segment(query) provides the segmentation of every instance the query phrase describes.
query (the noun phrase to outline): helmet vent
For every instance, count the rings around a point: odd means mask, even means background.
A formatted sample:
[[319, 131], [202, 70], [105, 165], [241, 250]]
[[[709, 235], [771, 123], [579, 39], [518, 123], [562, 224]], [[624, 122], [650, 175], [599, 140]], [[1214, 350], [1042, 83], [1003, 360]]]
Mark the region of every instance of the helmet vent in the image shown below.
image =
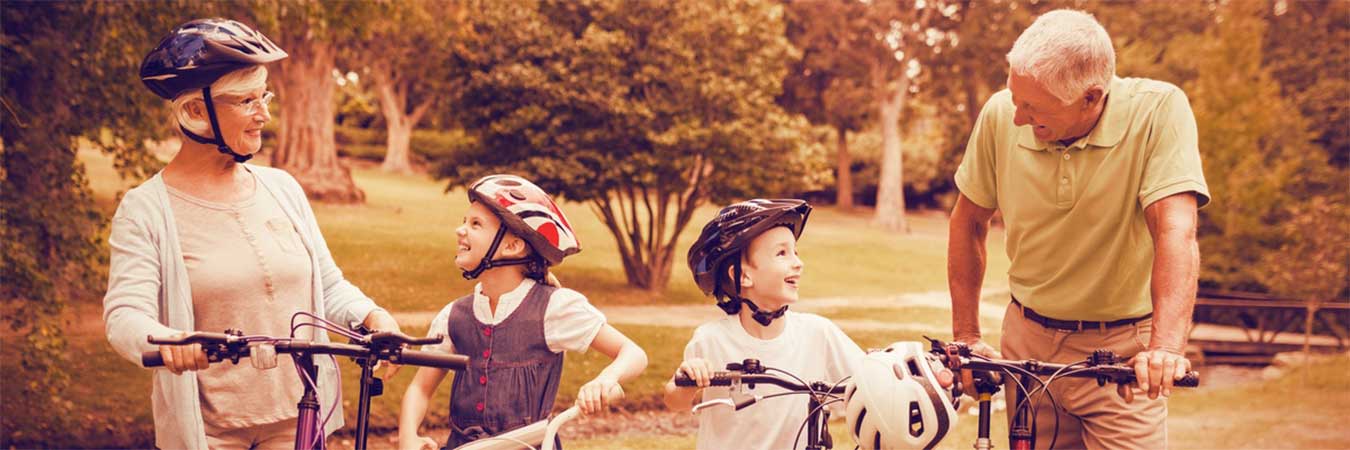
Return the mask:
[[917, 402], [911, 401], [909, 404], [909, 432], [911, 436], [916, 437], [923, 435], [924, 425], [920, 408]]

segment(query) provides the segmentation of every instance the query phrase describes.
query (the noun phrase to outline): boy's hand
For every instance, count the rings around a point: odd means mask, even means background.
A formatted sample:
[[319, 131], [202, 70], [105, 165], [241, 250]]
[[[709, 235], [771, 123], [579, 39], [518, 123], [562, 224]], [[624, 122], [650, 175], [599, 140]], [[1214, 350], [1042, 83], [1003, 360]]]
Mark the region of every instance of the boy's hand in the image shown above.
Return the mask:
[[607, 407], [624, 397], [624, 392], [617, 380], [607, 377], [598, 377], [583, 385], [579, 390], [576, 403], [581, 409], [582, 413], [588, 415], [606, 411]]
[[402, 437], [399, 438], [399, 450], [436, 450], [440, 448], [433, 439], [425, 436], [414, 436], [416, 437], [406, 439]]
[[687, 376], [695, 381], [698, 387], [703, 388], [710, 385], [710, 380], [715, 370], [707, 360], [700, 358], [692, 358], [681, 363], [677, 373], [683, 373]]

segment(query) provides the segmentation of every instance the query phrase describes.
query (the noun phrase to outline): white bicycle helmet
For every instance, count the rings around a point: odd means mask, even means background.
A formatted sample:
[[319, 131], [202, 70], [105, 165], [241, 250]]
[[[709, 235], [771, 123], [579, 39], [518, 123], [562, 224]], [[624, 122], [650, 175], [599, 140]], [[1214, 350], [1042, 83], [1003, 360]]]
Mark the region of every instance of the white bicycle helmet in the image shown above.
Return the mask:
[[846, 391], [846, 419], [850, 432], [861, 449], [932, 449], [955, 425], [958, 418], [949, 392], [942, 388], [934, 373], [932, 356], [919, 342], [897, 342], [882, 350], [865, 355], [853, 377], [854, 382]]

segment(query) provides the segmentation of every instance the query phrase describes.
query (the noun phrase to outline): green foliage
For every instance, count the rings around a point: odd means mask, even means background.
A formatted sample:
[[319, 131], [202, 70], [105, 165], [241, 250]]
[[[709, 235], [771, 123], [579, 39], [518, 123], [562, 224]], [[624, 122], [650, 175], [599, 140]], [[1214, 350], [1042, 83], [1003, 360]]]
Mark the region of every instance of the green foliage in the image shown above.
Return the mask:
[[1350, 2], [1334, 0], [1302, 0], [1278, 2], [1286, 8], [1273, 7], [1267, 17], [1270, 29], [1264, 40], [1264, 61], [1280, 83], [1282, 94], [1300, 109], [1314, 135], [1313, 141], [1328, 153], [1328, 161], [1344, 170], [1350, 163], [1350, 106], [1350, 49]]
[[1319, 152], [1311, 142], [1306, 123], [1295, 107], [1280, 96], [1280, 87], [1262, 61], [1262, 43], [1267, 28], [1258, 3], [1237, 2], [1219, 8], [1217, 22], [1202, 34], [1192, 34], [1176, 40], [1162, 58], [1168, 66], [1181, 68], [1181, 74], [1195, 74], [1181, 83], [1191, 100], [1200, 132], [1200, 149], [1214, 203], [1202, 210], [1200, 237], [1204, 278], [1221, 286], [1244, 289], [1264, 289], [1261, 273], [1282, 269], [1262, 264], [1264, 255], [1278, 252], [1283, 243], [1291, 238], [1274, 225], [1287, 219], [1283, 208], [1301, 203], [1319, 181], [1307, 178], [1316, 173]]
[[0, 123], [0, 202], [3, 225], [0, 229], [0, 298], [6, 311], [6, 327], [25, 337], [17, 343], [19, 366], [39, 376], [22, 379], [28, 390], [48, 399], [30, 414], [65, 417], [64, 389], [68, 377], [63, 369], [62, 313], [70, 302], [90, 300], [100, 289], [103, 252], [100, 236], [106, 220], [93, 203], [83, 165], [76, 160], [77, 137], [113, 156], [119, 173], [127, 177], [144, 177], [159, 166], [141, 144], [158, 136], [166, 122], [162, 100], [143, 89], [137, 75], [141, 57], [157, 43], [162, 34], [183, 18], [176, 15], [194, 10], [188, 6], [170, 13], [167, 8], [149, 8], [140, 3], [73, 2], [45, 3], [9, 2], [4, 4], [1, 76], [4, 82], [2, 119]]
[[454, 185], [463, 185], [491, 172], [518, 172], [557, 196], [591, 203], [615, 235], [631, 284], [653, 289], [663, 288], [673, 263], [673, 240], [686, 225], [695, 207], [708, 201], [721, 203], [770, 193], [796, 191], [818, 182], [822, 173], [822, 149], [809, 138], [811, 129], [803, 118], [790, 116], [773, 102], [794, 52], [783, 35], [782, 6], [761, 1], [697, 1], [678, 4], [615, 1], [547, 2], [510, 4], [486, 3], [473, 19], [480, 38], [473, 43], [470, 80], [458, 99], [456, 112], [465, 129], [474, 131], [481, 145], [447, 160], [439, 172]]

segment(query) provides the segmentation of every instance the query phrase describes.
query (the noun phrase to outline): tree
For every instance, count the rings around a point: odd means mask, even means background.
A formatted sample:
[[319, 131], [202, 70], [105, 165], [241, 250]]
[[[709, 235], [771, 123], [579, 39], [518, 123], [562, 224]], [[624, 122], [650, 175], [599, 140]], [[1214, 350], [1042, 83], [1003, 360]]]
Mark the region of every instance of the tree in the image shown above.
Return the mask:
[[1314, 143], [1328, 152], [1328, 161], [1342, 169], [1350, 165], [1350, 118], [1350, 69], [1350, 22], [1350, 2], [1321, 0], [1284, 1], [1270, 2], [1266, 16], [1270, 29], [1265, 38], [1264, 47], [1265, 62], [1281, 85], [1282, 94], [1299, 107], [1305, 117], [1321, 119], [1309, 121], [1310, 130], [1314, 133]]
[[805, 137], [810, 128], [805, 119], [788, 115], [773, 102], [794, 53], [784, 35], [783, 6], [760, 1], [631, 2], [615, 0], [581, 2], [547, 1], [502, 5], [490, 2], [475, 6], [474, 24], [478, 37], [472, 44], [469, 81], [456, 99], [455, 114], [466, 129], [477, 133], [478, 147], [451, 157], [440, 166], [438, 174], [459, 187], [491, 172], [519, 172], [553, 194], [589, 204], [615, 238], [629, 284], [658, 292], [666, 286], [673, 266], [677, 239], [699, 205], [793, 190], [818, 181], [823, 169], [820, 147]]
[[848, 133], [860, 131], [866, 122], [872, 120], [874, 110], [859, 106], [871, 102], [870, 91], [866, 83], [866, 73], [859, 69], [866, 66], [860, 59], [867, 57], [861, 50], [869, 47], [872, 37], [854, 31], [863, 25], [865, 11], [860, 4], [827, 0], [792, 2], [788, 6], [787, 37], [802, 53], [802, 58], [791, 66], [788, 76], [783, 82], [783, 93], [778, 102], [787, 109], [804, 115], [814, 123], [831, 126], [836, 134], [836, 205], [842, 208], [853, 207], [855, 184], [852, 172], [854, 165], [848, 145]]
[[905, 200], [903, 194], [903, 167], [900, 128], [900, 121], [909, 95], [916, 92], [930, 76], [931, 69], [926, 67], [932, 57], [957, 42], [958, 36], [952, 31], [960, 20], [960, 3], [941, 0], [899, 1], [875, 2], [867, 6], [868, 27], [858, 30], [873, 37], [868, 49], [867, 72], [874, 99], [877, 103], [879, 123], [883, 139], [883, 153], [875, 218], [878, 224], [890, 230], [909, 232], [909, 227], [905, 217]]
[[378, 97], [387, 130], [387, 152], [381, 167], [384, 171], [407, 174], [412, 172], [410, 144], [412, 132], [427, 114], [451, 91], [458, 88], [464, 80], [455, 77], [456, 66], [463, 64], [464, 41], [473, 30], [466, 26], [468, 10], [460, 4], [417, 0], [376, 4], [378, 20], [372, 20], [359, 24], [356, 37], [349, 46], [343, 46], [345, 58], [352, 64], [365, 67]]
[[356, 186], [347, 167], [339, 161], [336, 149], [334, 124], [335, 61], [340, 43], [351, 42], [355, 22], [380, 19], [370, 14], [374, 4], [366, 2], [332, 2], [299, 1], [295, 2], [257, 2], [252, 9], [257, 19], [266, 29], [265, 33], [291, 56], [272, 65], [271, 84], [279, 96], [281, 125], [277, 134], [278, 144], [272, 156], [272, 165], [285, 170], [295, 177], [311, 199], [340, 203], [360, 203], [364, 201], [364, 192]]
[[[68, 303], [86, 301], [102, 290], [104, 249], [101, 239], [106, 219], [94, 203], [84, 170], [76, 155], [78, 141], [112, 155], [122, 176], [142, 179], [160, 166], [140, 144], [169, 131], [166, 103], [143, 88], [138, 76], [141, 59], [166, 32], [197, 10], [192, 4], [168, 14], [139, 3], [77, 2], [42, 3], [8, 2], [4, 4], [0, 77], [4, 84], [0, 113], [0, 235], [0, 300], [7, 311], [5, 324], [24, 336], [8, 351], [19, 356], [19, 366], [37, 378], [8, 381], [25, 384], [26, 398], [4, 400], [31, 407], [22, 413], [53, 418], [51, 432], [80, 424], [64, 422], [68, 402], [62, 398], [68, 377], [62, 368], [65, 325], [61, 318]], [[75, 444], [47, 441], [43, 445], [70, 446]], [[12, 429], [7, 416], [3, 428]]]

